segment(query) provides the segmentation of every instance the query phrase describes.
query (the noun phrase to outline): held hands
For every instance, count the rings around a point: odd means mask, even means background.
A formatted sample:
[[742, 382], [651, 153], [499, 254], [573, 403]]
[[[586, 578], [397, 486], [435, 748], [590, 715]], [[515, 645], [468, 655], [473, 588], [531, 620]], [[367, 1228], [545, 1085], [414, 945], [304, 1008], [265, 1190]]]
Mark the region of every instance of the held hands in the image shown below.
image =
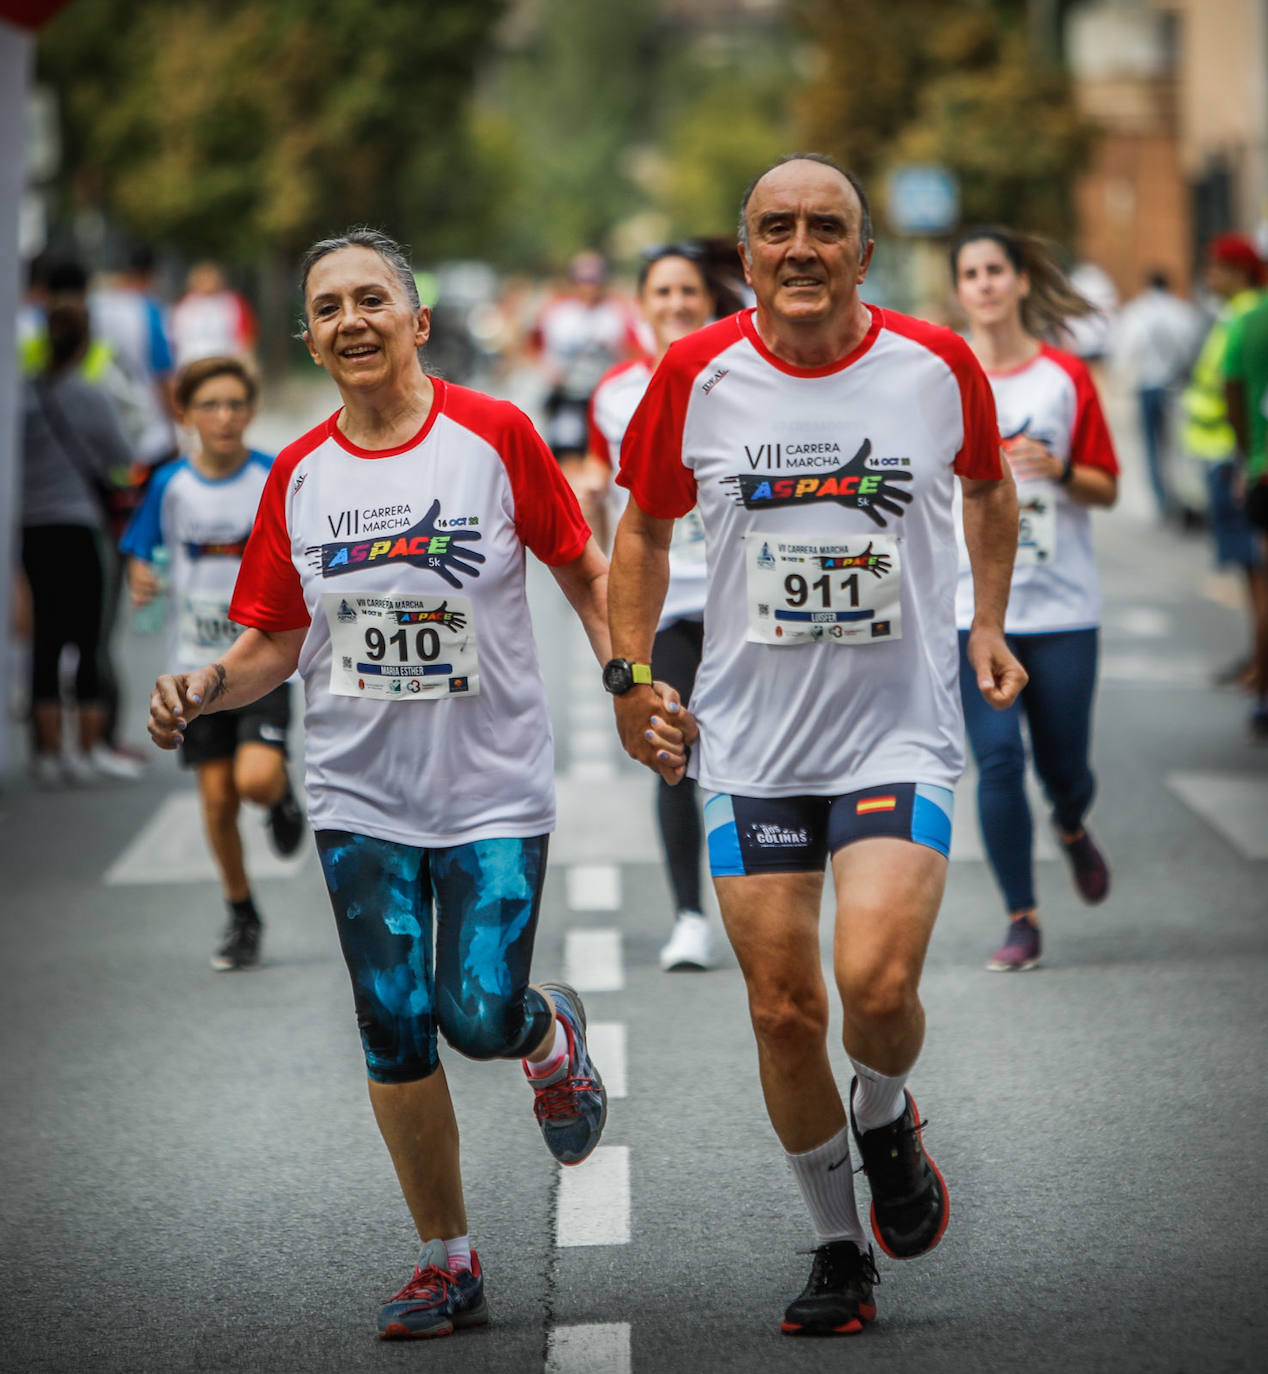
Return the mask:
[[1028, 674], [1008, 647], [1002, 632], [997, 629], [975, 626], [970, 633], [967, 649], [967, 658], [975, 674], [978, 687], [985, 701], [996, 710], [1003, 710], [1011, 706], [1028, 680]]
[[629, 755], [659, 774], [671, 785], [677, 784], [685, 774], [688, 747], [700, 736], [698, 726], [688, 710], [682, 705], [678, 692], [666, 682], [657, 681], [650, 685], [638, 685], [613, 699], [618, 729], [623, 746]]
[[1019, 435], [1007, 441], [1004, 446], [1005, 455], [1009, 462], [1015, 481], [1020, 482], [1042, 479], [1058, 480], [1064, 471], [1064, 464], [1046, 445], [1025, 435]]
[[174, 750], [181, 744], [187, 723], [198, 716], [223, 689], [224, 669], [216, 663], [187, 673], [159, 676], [151, 696], [148, 732], [156, 745], [164, 750]]

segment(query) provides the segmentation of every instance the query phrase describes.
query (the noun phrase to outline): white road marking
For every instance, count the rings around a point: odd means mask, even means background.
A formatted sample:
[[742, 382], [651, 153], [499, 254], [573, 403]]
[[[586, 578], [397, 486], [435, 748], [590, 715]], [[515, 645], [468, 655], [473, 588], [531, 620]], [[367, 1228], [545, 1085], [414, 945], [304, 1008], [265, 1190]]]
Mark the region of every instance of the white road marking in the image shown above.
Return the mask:
[[617, 776], [615, 760], [608, 758], [574, 759], [570, 764], [567, 775], [568, 782], [575, 784], [608, 783]]
[[565, 936], [564, 963], [566, 981], [582, 992], [621, 991], [625, 985], [620, 932], [613, 929], [571, 930]]
[[572, 1247], [629, 1244], [630, 1238], [629, 1149], [624, 1146], [600, 1146], [581, 1166], [561, 1167], [556, 1220], [557, 1244], [561, 1247]]
[[[115, 885], [210, 882], [220, 881], [206, 842], [197, 793], [183, 791], [170, 794], [104, 875], [104, 884]], [[282, 860], [269, 848], [261, 812], [245, 806], [239, 816], [247, 869], [252, 878], [291, 877], [302, 868], [311, 849], [311, 839], [308, 835], [295, 855]]]
[[1209, 687], [1210, 666], [1203, 658], [1190, 656], [1179, 658], [1165, 656], [1109, 652], [1103, 655], [1100, 666], [1100, 676], [1106, 684], [1128, 684], [1134, 687], [1175, 688]]
[[612, 864], [574, 865], [566, 869], [566, 886], [568, 907], [574, 911], [619, 910], [621, 903], [621, 876], [619, 868]]
[[604, 759], [609, 757], [615, 752], [616, 736], [614, 729], [581, 727], [573, 730], [569, 736], [569, 745], [572, 759]]
[[571, 702], [569, 709], [570, 716], [576, 723], [597, 728], [604, 727], [615, 737], [616, 733], [613, 710], [607, 695], [582, 697]]
[[631, 1374], [632, 1368], [630, 1349], [631, 1324], [625, 1323], [556, 1326], [549, 1334], [545, 1374]]
[[1268, 860], [1268, 777], [1191, 771], [1179, 771], [1166, 774], [1166, 785], [1183, 801], [1217, 831], [1242, 857], [1253, 860]]
[[623, 1099], [627, 1096], [627, 1026], [622, 1022], [590, 1022], [586, 1031], [587, 1046], [610, 1100]]
[[655, 818], [655, 779], [643, 770], [614, 782], [617, 775], [614, 761], [604, 760], [602, 766], [607, 770], [602, 778], [582, 777], [577, 766], [558, 781], [556, 797], [557, 823], [550, 847], [551, 862], [587, 864], [597, 862], [648, 864], [660, 862], [660, 847]]
[[1144, 605], [1123, 607], [1106, 615], [1106, 631], [1112, 634], [1117, 633], [1138, 638], [1166, 638], [1173, 630], [1173, 616], [1161, 608]]

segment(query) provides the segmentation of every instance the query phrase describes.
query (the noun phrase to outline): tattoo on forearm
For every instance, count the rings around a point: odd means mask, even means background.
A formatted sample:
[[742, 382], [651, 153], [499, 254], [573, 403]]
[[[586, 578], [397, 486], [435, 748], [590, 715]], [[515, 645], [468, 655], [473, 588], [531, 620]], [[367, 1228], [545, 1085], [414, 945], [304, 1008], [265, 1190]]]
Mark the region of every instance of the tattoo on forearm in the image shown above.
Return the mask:
[[214, 663], [211, 668], [217, 676], [208, 694], [207, 705], [211, 704], [226, 692], [226, 671], [221, 663]]

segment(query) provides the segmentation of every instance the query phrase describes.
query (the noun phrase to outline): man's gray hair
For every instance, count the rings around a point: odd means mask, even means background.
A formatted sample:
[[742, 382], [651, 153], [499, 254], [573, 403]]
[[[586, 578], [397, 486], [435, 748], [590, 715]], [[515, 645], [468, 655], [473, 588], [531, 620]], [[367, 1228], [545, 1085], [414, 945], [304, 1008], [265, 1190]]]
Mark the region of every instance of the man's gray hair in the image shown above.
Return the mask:
[[341, 235], [321, 240], [311, 245], [301, 259], [299, 284], [302, 298], [306, 296], [306, 284], [312, 269], [322, 258], [334, 252], [354, 246], [366, 248], [378, 254], [392, 270], [412, 309], [416, 311], [422, 306], [412, 268], [405, 248], [386, 234], [365, 225], [351, 227]]
[[861, 259], [873, 234], [871, 215], [867, 196], [859, 179], [830, 156], [813, 152], [800, 152], [779, 157], [756, 176], [744, 191], [739, 210], [738, 233], [739, 241], [747, 251], [749, 247], [747, 220], [747, 207], [757, 185], [769, 172], [787, 163], [798, 161], [810, 161], [826, 166], [840, 174], [854, 190], [858, 198], [861, 209], [859, 254]]

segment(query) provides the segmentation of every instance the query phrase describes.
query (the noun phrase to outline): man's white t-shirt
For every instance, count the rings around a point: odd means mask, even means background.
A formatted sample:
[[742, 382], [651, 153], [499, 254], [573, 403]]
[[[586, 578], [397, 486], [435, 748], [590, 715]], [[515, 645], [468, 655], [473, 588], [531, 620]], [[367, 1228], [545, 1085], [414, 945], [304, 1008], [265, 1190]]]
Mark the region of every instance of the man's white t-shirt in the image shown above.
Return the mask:
[[525, 548], [552, 567], [580, 557], [590, 533], [557, 464], [526, 417], [513, 406], [433, 377], [435, 403], [421, 431], [400, 448], [369, 452], [353, 445], [337, 428], [338, 413], [280, 453], [265, 489], [230, 611], [236, 622], [271, 632], [308, 627], [299, 662], [306, 698], [306, 779], [312, 824], [425, 847], [454, 845], [485, 838], [534, 836], [554, 829], [553, 740], [525, 590]]
[[752, 796], [831, 795], [898, 780], [953, 788], [964, 766], [954, 606], [956, 558], [952, 492], [956, 475], [997, 480], [1003, 475], [990, 387], [965, 342], [951, 331], [872, 306], [870, 332], [848, 356], [822, 369], [796, 368], [772, 355], [757, 334], [753, 311], [742, 311], [672, 345], [626, 431], [619, 479], [646, 513], [675, 519], [697, 506], [707, 534], [709, 584], [703, 657], [690, 704], [702, 727], [690, 768], [710, 790]]
[[[590, 399], [588, 452], [602, 461], [615, 473], [626, 429], [651, 380], [654, 366], [650, 359], [643, 357], [616, 364], [603, 378]], [[696, 510], [676, 521], [669, 549], [670, 580], [657, 630], [661, 630], [681, 619], [701, 619], [707, 594], [706, 545], [704, 527]], [[615, 484], [609, 487], [609, 510], [614, 528], [628, 501], [627, 489]]]
[[227, 649], [241, 630], [229, 617], [229, 607], [242, 559], [273, 458], [252, 449], [236, 472], [222, 478], [206, 477], [185, 457], [162, 466], [152, 479], [143, 502], [129, 524], [121, 542], [121, 551], [151, 563], [159, 546], [168, 550], [170, 619], [169, 672], [188, 672], [215, 659]]
[[[1049, 478], [1017, 483], [1021, 531], [1005, 625], [1008, 634], [1029, 634], [1093, 628], [1100, 624], [1101, 603], [1089, 507], [1075, 500], [1066, 487]], [[995, 400], [1003, 446], [1023, 435], [1044, 444], [1055, 456], [1117, 475], [1119, 469], [1110, 435], [1090, 373], [1080, 359], [1045, 344], [1031, 361], [1017, 369], [987, 374]], [[957, 624], [964, 630], [970, 626], [973, 614], [973, 588], [967, 553], [962, 540], [956, 603]]]

